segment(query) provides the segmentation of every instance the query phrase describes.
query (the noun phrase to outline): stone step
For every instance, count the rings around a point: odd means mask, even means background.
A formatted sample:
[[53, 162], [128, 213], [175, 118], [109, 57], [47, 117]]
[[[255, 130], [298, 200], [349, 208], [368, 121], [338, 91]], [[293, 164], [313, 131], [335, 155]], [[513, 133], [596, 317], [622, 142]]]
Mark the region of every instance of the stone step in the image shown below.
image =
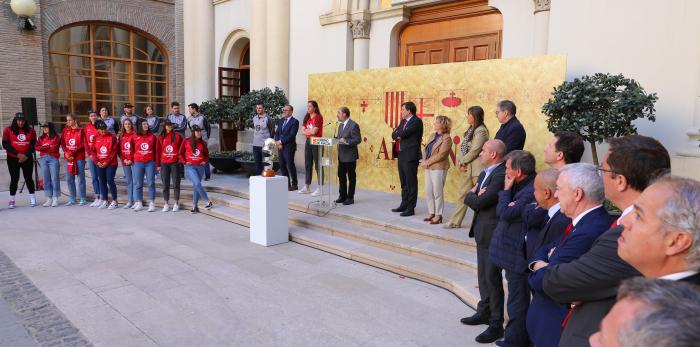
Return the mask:
[[396, 273], [400, 275], [429, 283], [445, 289], [453, 293], [469, 306], [475, 308], [479, 300], [476, 273], [462, 270], [407, 255], [368, 245], [355, 241], [341, 238], [314, 230], [304, 229], [296, 227], [290, 227], [290, 233], [292, 241], [331, 253], [349, 259]]

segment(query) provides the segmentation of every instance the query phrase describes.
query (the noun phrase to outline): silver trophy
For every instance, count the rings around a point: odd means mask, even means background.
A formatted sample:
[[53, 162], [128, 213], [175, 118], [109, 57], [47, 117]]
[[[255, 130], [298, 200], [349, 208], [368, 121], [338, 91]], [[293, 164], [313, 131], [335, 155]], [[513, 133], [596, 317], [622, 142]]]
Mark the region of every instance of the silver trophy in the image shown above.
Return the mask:
[[263, 153], [268, 154], [264, 156], [264, 164], [265, 168], [262, 173], [262, 176], [267, 177], [275, 177], [275, 172], [273, 166], [273, 157], [277, 152], [277, 148], [276, 141], [272, 138], [267, 138], [264, 142], [262, 149]]

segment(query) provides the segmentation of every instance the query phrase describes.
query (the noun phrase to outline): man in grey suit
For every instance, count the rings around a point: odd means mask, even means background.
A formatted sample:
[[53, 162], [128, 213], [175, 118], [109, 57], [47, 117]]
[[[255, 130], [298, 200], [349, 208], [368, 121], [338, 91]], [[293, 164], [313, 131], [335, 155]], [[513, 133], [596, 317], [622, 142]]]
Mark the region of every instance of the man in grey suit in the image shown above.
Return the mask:
[[339, 108], [337, 115], [338, 122], [340, 123], [335, 137], [338, 139], [338, 158], [339, 198], [334, 202], [346, 205], [350, 205], [354, 203], [354, 196], [356, 184], [356, 162], [359, 158], [357, 145], [362, 141], [359, 124], [350, 119], [350, 110], [344, 106]]
[[[614, 305], [618, 287], [623, 280], [641, 274], [618, 256], [618, 241], [623, 229], [614, 222], [610, 229], [599, 236], [593, 243], [589, 251], [574, 261], [549, 267], [544, 275], [542, 283], [544, 291], [551, 299], [561, 303], [576, 303], [565, 322], [559, 346], [589, 346], [589, 337], [597, 331], [601, 321]], [[622, 210], [623, 217], [632, 211], [634, 202], [657, 174], [670, 169], [670, 157], [665, 148], [655, 139], [638, 135], [632, 135], [608, 140], [610, 147], [603, 164], [597, 168], [603, 179], [606, 198]]]
[[475, 237], [477, 252], [477, 270], [480, 298], [476, 312], [473, 316], [462, 318], [461, 323], [469, 325], [487, 324], [488, 328], [474, 339], [480, 343], [492, 343], [503, 336], [504, 308], [504, 292], [501, 271], [489, 258], [489, 247], [493, 233], [499, 221], [496, 211], [498, 202], [499, 192], [503, 190], [505, 178], [505, 165], [504, 158], [506, 150], [506, 144], [500, 140], [489, 140], [483, 145], [480, 159], [485, 169], [478, 177], [476, 186], [466, 195], [464, 203], [475, 211], [469, 234], [470, 237]]

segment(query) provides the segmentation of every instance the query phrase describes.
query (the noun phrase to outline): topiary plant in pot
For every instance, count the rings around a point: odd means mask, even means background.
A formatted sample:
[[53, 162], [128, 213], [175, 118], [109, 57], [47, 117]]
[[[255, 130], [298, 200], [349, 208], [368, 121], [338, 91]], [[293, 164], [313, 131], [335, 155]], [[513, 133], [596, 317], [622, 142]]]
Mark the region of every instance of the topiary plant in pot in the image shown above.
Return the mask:
[[209, 122], [218, 124], [219, 128], [219, 141], [222, 151], [226, 151], [227, 150], [225, 142], [222, 137], [223, 131], [223, 123], [226, 122], [232, 121], [233, 117], [233, 110], [235, 105], [230, 98], [217, 98], [202, 102], [199, 108], [200, 112], [206, 115]]
[[241, 96], [232, 111], [232, 116], [230, 120], [240, 129], [249, 128], [253, 127], [252, 118], [256, 111], [256, 105], [261, 104], [265, 105], [265, 110], [272, 119], [276, 121], [282, 113], [282, 108], [289, 102], [283, 90], [276, 87], [274, 91], [267, 87], [259, 90], [253, 90], [246, 94]]
[[658, 98], [656, 93], [647, 94], [638, 82], [620, 75], [598, 73], [591, 76], [586, 76], [565, 82], [561, 85], [554, 88], [551, 99], [543, 105], [542, 112], [548, 117], [547, 122], [549, 131], [553, 133], [560, 131], [570, 131], [579, 133], [585, 141], [590, 143], [594, 164], [599, 165], [596, 145], [607, 138], [624, 136], [638, 133], [633, 121], [637, 119], [646, 118], [651, 121], [655, 121], [655, 110], [654, 105]]

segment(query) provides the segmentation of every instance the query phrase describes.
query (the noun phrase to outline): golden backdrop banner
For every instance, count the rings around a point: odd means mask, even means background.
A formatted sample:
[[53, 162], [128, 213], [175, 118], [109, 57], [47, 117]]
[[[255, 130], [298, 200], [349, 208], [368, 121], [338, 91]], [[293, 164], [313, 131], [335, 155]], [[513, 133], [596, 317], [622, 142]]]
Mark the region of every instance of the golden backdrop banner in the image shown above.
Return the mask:
[[[316, 100], [326, 123], [335, 120], [338, 107], [345, 106], [350, 109], [352, 119], [360, 125], [363, 140], [359, 147], [360, 158], [357, 164], [357, 188], [394, 193], [400, 193], [400, 185], [397, 168], [397, 159], [392, 158], [391, 133], [400, 121], [400, 106], [402, 102], [413, 101], [417, 107], [417, 114], [424, 122], [423, 145], [433, 132], [433, 123], [436, 115], [451, 117], [453, 142], [451, 162], [444, 193], [447, 201], [454, 202], [458, 197], [459, 173], [455, 166], [455, 156], [468, 125], [465, 115], [470, 106], [479, 105], [485, 110], [485, 121], [490, 133], [490, 139], [494, 137], [500, 125], [495, 116], [496, 105], [500, 100], [509, 99], [517, 105], [517, 117], [523, 125], [527, 133], [525, 148], [536, 156], [538, 169], [544, 168], [543, 151], [552, 136], [546, 126], [546, 118], [541, 112], [541, 107], [550, 97], [554, 87], [559, 85], [565, 80], [566, 66], [566, 56], [556, 55], [479, 61], [318, 74], [309, 75], [308, 100]], [[419, 195], [423, 196], [423, 170], [419, 169]], [[324, 129], [324, 135], [332, 136], [336, 122]]]

